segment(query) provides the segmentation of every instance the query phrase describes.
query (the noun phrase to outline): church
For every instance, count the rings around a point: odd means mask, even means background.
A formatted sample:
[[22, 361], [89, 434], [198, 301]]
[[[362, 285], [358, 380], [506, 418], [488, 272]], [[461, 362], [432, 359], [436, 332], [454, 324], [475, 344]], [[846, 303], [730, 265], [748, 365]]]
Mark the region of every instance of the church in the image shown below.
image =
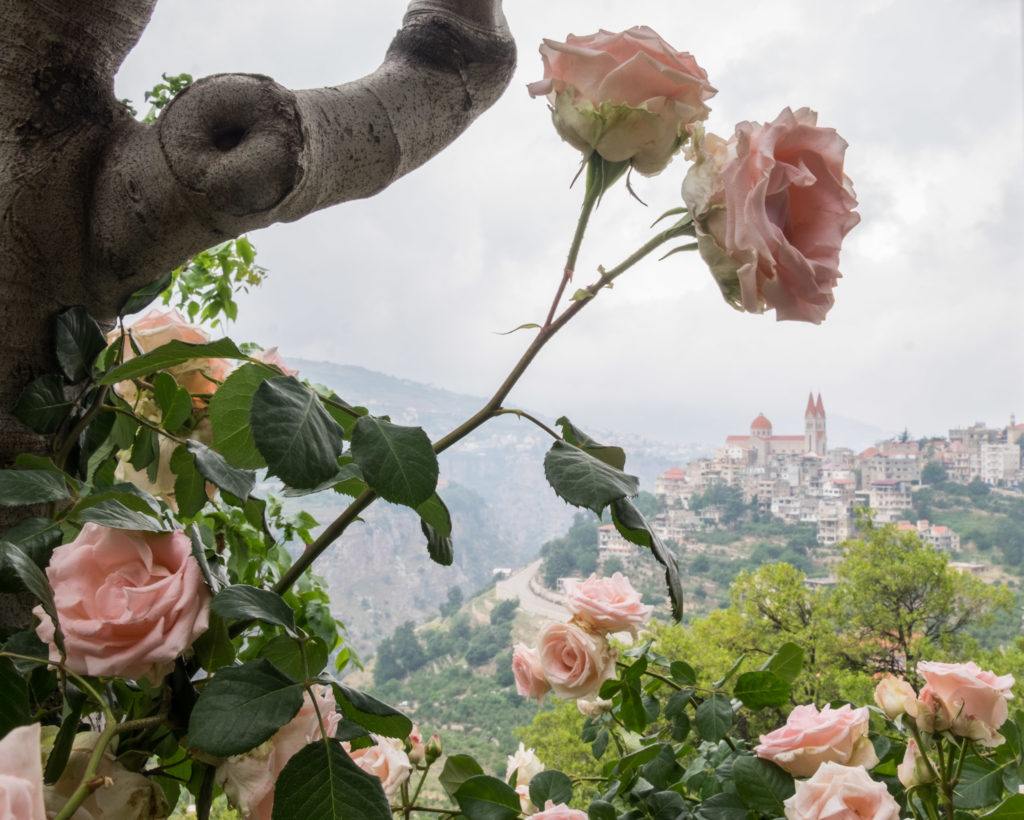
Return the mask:
[[754, 452], [756, 465], [762, 466], [767, 465], [773, 455], [801, 455], [811, 453], [823, 457], [826, 453], [827, 442], [826, 425], [826, 414], [820, 392], [815, 400], [812, 392], [808, 397], [804, 419], [805, 430], [803, 435], [774, 435], [772, 423], [762, 412], [751, 423], [749, 435], [731, 435], [726, 438], [725, 446], [730, 449], [735, 448]]

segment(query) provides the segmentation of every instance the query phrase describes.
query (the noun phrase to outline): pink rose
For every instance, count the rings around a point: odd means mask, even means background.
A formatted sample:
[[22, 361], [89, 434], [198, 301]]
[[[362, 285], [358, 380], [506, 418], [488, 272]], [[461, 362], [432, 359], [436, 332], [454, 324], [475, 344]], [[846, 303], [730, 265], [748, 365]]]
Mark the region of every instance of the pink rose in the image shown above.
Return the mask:
[[[179, 341], [196, 344], [210, 342], [210, 336], [199, 327], [189, 322], [176, 310], [161, 311], [157, 309], [152, 309], [128, 328], [128, 333], [142, 352], [147, 353], [172, 341]], [[215, 392], [220, 384], [227, 376], [232, 366], [228, 360], [216, 358], [193, 359], [167, 370], [180, 385], [194, 396], [206, 396]], [[117, 384], [117, 393], [129, 401], [134, 401], [135, 387], [130, 381]], [[132, 346], [126, 339], [123, 354], [126, 361], [136, 356]], [[111, 343], [120, 332], [115, 330], [108, 338]], [[194, 398], [194, 403], [202, 404], [203, 400]]]
[[872, 780], [865, 769], [860, 766], [846, 766], [826, 761], [809, 780], [796, 782], [795, 794], [784, 802], [786, 819], [792, 820], [899, 820], [899, 806], [883, 784]]
[[761, 737], [755, 753], [758, 757], [772, 761], [796, 777], [810, 777], [825, 761], [870, 768], [879, 762], [868, 736], [869, 712], [866, 707], [854, 709], [848, 704], [836, 709], [826, 706], [820, 711], [812, 704], [794, 707], [783, 727]]
[[571, 808], [564, 803], [555, 805], [552, 800], [548, 800], [543, 810], [532, 815], [535, 820], [587, 820], [588, 816], [586, 812]]
[[628, 578], [617, 571], [609, 578], [600, 578], [594, 574], [582, 582], [567, 582], [567, 606], [578, 621], [594, 630], [605, 633], [627, 631], [635, 636], [639, 627], [648, 620], [653, 608], [642, 603], [640, 594], [634, 589]]
[[695, 140], [693, 155], [695, 162], [683, 182], [682, 196], [694, 219], [700, 253], [707, 262], [727, 301], [738, 309], [759, 313], [774, 307], [777, 319], [820, 323], [834, 303], [833, 290], [839, 280], [839, 253], [843, 238], [859, 221], [853, 188], [843, 169], [847, 143], [832, 129], [817, 126], [817, 113], [803, 107], [795, 112], [786, 107], [772, 123], [740, 122], [729, 142], [710, 134]]
[[517, 691], [520, 696], [536, 699], [540, 701], [551, 688], [544, 674], [537, 651], [522, 644], [516, 644], [513, 651], [512, 664], [512, 669]]
[[911, 685], [906, 681], [888, 673], [881, 680], [876, 687], [874, 694], [875, 702], [892, 721], [904, 714], [913, 717], [917, 717], [917, 695]]
[[960, 663], [919, 662], [917, 670], [927, 683], [921, 694], [922, 699], [937, 704], [936, 718], [939, 723], [949, 725], [954, 734], [972, 739], [984, 746], [995, 747], [1005, 741], [998, 731], [1008, 716], [1007, 701], [1013, 697], [1011, 689], [1015, 682], [1013, 675], [997, 676], [992, 671], [983, 670], [972, 662]]
[[229, 758], [217, 768], [215, 780], [223, 789], [231, 803], [249, 820], [272, 820], [275, 782], [291, 758], [308, 745], [323, 738], [317, 714], [318, 709], [328, 736], [333, 736], [341, 719], [331, 686], [313, 684], [312, 689], [317, 699], [316, 707], [307, 691], [304, 695], [302, 705], [294, 718], [278, 730], [269, 740], [245, 754]]
[[253, 358], [264, 363], [275, 367], [281, 371], [285, 376], [297, 376], [300, 372], [286, 365], [276, 346], [254, 353]]
[[541, 665], [544, 675], [554, 692], [564, 698], [587, 698], [596, 694], [604, 681], [614, 676], [615, 658], [605, 638], [588, 632], [573, 623], [557, 623], [547, 626], [541, 633], [538, 650]]
[[41, 726], [37, 723], [10, 730], [0, 741], [0, 817], [28, 820], [47, 820], [43, 796], [43, 779], [40, 744]]
[[709, 109], [704, 102], [716, 93], [704, 72], [689, 53], [676, 51], [649, 27], [639, 26], [620, 33], [603, 31], [582, 37], [569, 34], [565, 43], [545, 39], [540, 49], [544, 65], [544, 79], [527, 86], [531, 96], [547, 96], [551, 105], [554, 124], [561, 137], [588, 156], [594, 150], [609, 162], [630, 161], [637, 170], [650, 176], [661, 171], [688, 136], [691, 125], [708, 117]]
[[[55, 548], [46, 573], [51, 585], [67, 652], [67, 664], [71, 670], [84, 675], [124, 677], [158, 682], [170, 669], [173, 663], [208, 626], [210, 594], [191, 550], [191, 541], [183, 531], [161, 534], [112, 529], [95, 523], [87, 523], [73, 542]], [[40, 621], [36, 629], [39, 638], [50, 646], [50, 659], [61, 658], [54, 641], [54, 624], [38, 605], [33, 611]]]
[[897, 776], [904, 788], [909, 789], [930, 782], [934, 779], [931, 771], [916, 742], [912, 739], [908, 741], [904, 757], [902, 761], [897, 768]]
[[415, 764], [419, 764], [423, 762], [425, 758], [425, 745], [423, 737], [418, 726], [414, 724], [412, 730], [405, 742], [405, 749], [410, 761]]
[[402, 748], [401, 742], [394, 739], [372, 735], [375, 745], [350, 751], [349, 745], [345, 744], [346, 749], [354, 762], [364, 771], [378, 778], [386, 795], [390, 798], [396, 794], [402, 785], [408, 780], [411, 773], [410, 761]]

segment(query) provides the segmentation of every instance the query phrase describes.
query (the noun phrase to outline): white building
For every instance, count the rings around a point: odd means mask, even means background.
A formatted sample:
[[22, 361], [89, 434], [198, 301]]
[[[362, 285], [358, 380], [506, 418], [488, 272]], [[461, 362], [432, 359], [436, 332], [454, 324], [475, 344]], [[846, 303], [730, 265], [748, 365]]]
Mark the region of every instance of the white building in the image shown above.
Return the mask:
[[990, 485], [1000, 485], [1014, 480], [1021, 466], [1021, 446], [1016, 443], [994, 443], [985, 441], [980, 444], [979, 458], [980, 464], [979, 474], [982, 480]]

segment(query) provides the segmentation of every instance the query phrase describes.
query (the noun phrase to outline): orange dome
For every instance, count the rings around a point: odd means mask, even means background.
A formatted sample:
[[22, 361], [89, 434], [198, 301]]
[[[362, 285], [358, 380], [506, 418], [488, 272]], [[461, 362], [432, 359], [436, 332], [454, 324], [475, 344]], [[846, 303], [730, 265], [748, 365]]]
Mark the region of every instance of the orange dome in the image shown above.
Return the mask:
[[759, 414], [753, 421], [751, 424], [751, 430], [772, 430], [772, 423], [762, 414]]

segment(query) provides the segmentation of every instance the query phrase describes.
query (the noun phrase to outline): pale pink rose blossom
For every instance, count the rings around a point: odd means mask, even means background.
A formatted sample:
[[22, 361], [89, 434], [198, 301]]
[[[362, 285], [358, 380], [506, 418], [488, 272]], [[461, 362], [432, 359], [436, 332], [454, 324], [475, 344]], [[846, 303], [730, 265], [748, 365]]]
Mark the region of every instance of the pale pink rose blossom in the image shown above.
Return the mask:
[[555, 805], [553, 801], [548, 800], [543, 810], [533, 814], [534, 820], [587, 820], [588, 816], [586, 812], [571, 808], [564, 803]]
[[320, 722], [329, 737], [333, 737], [342, 717], [337, 710], [333, 689], [329, 686], [316, 684], [311, 687], [316, 698], [315, 706], [308, 692], [304, 693], [302, 705], [294, 718], [278, 730], [269, 740], [252, 750], [241, 755], [230, 757], [216, 769], [215, 780], [223, 789], [232, 805], [238, 809], [247, 820], [272, 820], [276, 780], [290, 759], [309, 744], [323, 739]]
[[879, 762], [868, 736], [869, 712], [866, 707], [853, 709], [848, 703], [837, 709], [826, 706], [820, 711], [812, 704], [794, 707], [785, 725], [774, 731], [761, 737], [755, 753], [758, 757], [772, 761], [796, 777], [810, 777], [825, 761], [870, 768]]
[[886, 674], [876, 686], [874, 693], [875, 702], [890, 719], [894, 720], [901, 715], [906, 714], [913, 718], [917, 716], [917, 694], [908, 682], [891, 674]]
[[43, 792], [43, 777], [40, 746], [41, 728], [39, 723], [13, 728], [0, 741], [0, 818], [16, 818], [20, 820], [46, 820]]
[[528, 784], [516, 784], [515, 791], [519, 800], [521, 813], [527, 816], [532, 816], [538, 811], [537, 807], [531, 802]]
[[[86, 797], [70, 820], [150, 820], [167, 817], [169, 811], [163, 791], [154, 779], [125, 768], [108, 747], [101, 757], [95, 775], [102, 780], [102, 785]], [[75, 735], [68, 761], [59, 779], [51, 785], [44, 786], [44, 799], [49, 818], [55, 817], [75, 792], [81, 782], [100, 736], [99, 732], [86, 732]]]
[[425, 745], [423, 737], [418, 725], [414, 724], [412, 729], [405, 742], [405, 749], [410, 761], [415, 764], [419, 764], [423, 762], [425, 758]]
[[[210, 336], [201, 328], [191, 323], [176, 310], [151, 309], [126, 329], [142, 353], [148, 353], [172, 341], [180, 341], [193, 344], [202, 344], [210, 341]], [[202, 406], [205, 402], [205, 396], [214, 393], [230, 371], [232, 365], [230, 361], [218, 358], [199, 358], [171, 367], [167, 371], [181, 386], [192, 394], [194, 403]], [[117, 393], [130, 402], [134, 402], [136, 395], [135, 385], [126, 381], [116, 385]], [[126, 339], [123, 350], [123, 358], [127, 361], [136, 356], [133, 345]], [[113, 342], [121, 332], [115, 329], [108, 337], [108, 342]]]
[[[191, 539], [180, 529], [171, 533], [152, 533], [113, 529], [94, 523], [87, 523], [73, 542], [56, 547], [45, 573], [51, 585], [67, 653], [66, 663], [72, 671], [85, 675], [147, 679], [155, 683], [170, 671], [174, 661], [208, 628], [210, 593], [192, 552]], [[50, 646], [50, 659], [59, 660], [61, 655], [54, 642], [55, 626], [39, 605], [33, 611], [40, 621], [36, 629], [39, 638]]]
[[508, 756], [505, 777], [505, 782], [511, 782], [514, 773], [516, 782], [515, 791], [519, 797], [521, 810], [525, 815], [532, 815], [537, 811], [537, 807], [532, 803], [529, 793], [529, 786], [533, 779], [541, 772], [545, 770], [545, 766], [538, 758], [533, 748], [527, 749], [521, 741], [517, 750], [513, 755]]
[[252, 357], [266, 364], [271, 365], [279, 369], [284, 375], [294, 377], [298, 375], [299, 371], [288, 366], [283, 359], [280, 354], [276, 346], [254, 353]]
[[547, 680], [556, 694], [564, 698], [588, 698], [597, 694], [603, 682], [614, 676], [615, 658], [604, 636], [593, 634], [572, 623], [555, 623], [547, 626], [541, 633], [538, 650], [541, 665]]
[[577, 621], [596, 631], [606, 633], [629, 632], [635, 636], [638, 630], [649, 618], [654, 607], [642, 604], [640, 593], [635, 590], [627, 577], [617, 571], [609, 578], [603, 578], [593, 574], [584, 581], [567, 581], [566, 586], [567, 600], [566, 605]]
[[758, 313], [774, 308], [777, 319], [820, 323], [834, 303], [833, 290], [840, 279], [839, 258], [843, 238], [859, 221], [852, 184], [843, 171], [847, 144], [834, 129], [817, 126], [817, 114], [806, 107], [793, 111], [787, 107], [770, 123], [740, 122], [728, 142], [714, 135], [695, 136], [692, 157], [695, 161], [683, 183], [682, 196], [694, 220], [700, 253], [709, 266], [727, 302], [737, 309]]
[[512, 662], [512, 669], [517, 691], [520, 696], [535, 699], [540, 701], [551, 688], [544, 674], [537, 651], [522, 644], [516, 644], [513, 651]]
[[917, 670], [927, 683], [921, 694], [923, 700], [927, 691], [928, 699], [937, 704], [936, 721], [945, 728], [947, 724], [954, 734], [972, 739], [984, 746], [992, 747], [1000, 745], [1005, 740], [997, 731], [1008, 718], [1008, 702], [1013, 696], [1011, 690], [1015, 681], [1012, 675], [998, 676], [989, 670], [983, 670], [972, 662], [960, 663], [919, 662]]
[[394, 796], [410, 776], [412, 768], [408, 757], [403, 749], [400, 740], [371, 735], [376, 745], [353, 750], [348, 745], [344, 744], [352, 760], [364, 771], [380, 780], [383, 790], [389, 798]]
[[692, 125], [707, 118], [710, 110], [704, 102], [716, 93], [703, 70], [689, 53], [676, 51], [649, 27], [639, 26], [617, 33], [602, 30], [589, 36], [569, 35], [564, 43], [546, 38], [540, 48], [544, 66], [544, 79], [528, 85], [530, 96], [546, 96], [551, 106], [554, 125], [563, 139], [585, 154], [595, 151], [611, 163], [629, 161], [640, 172], [649, 175], [661, 172], [686, 138]]
[[934, 779], [925, 759], [921, 753], [915, 739], [908, 740], [904, 758], [897, 768], [897, 776], [904, 788], [909, 789], [930, 782]]
[[832, 762], [824, 762], [809, 780], [797, 781], [794, 795], [784, 801], [785, 817], [789, 820], [899, 820], [899, 806], [884, 784], [872, 780], [865, 769], [860, 765], [846, 766]]

